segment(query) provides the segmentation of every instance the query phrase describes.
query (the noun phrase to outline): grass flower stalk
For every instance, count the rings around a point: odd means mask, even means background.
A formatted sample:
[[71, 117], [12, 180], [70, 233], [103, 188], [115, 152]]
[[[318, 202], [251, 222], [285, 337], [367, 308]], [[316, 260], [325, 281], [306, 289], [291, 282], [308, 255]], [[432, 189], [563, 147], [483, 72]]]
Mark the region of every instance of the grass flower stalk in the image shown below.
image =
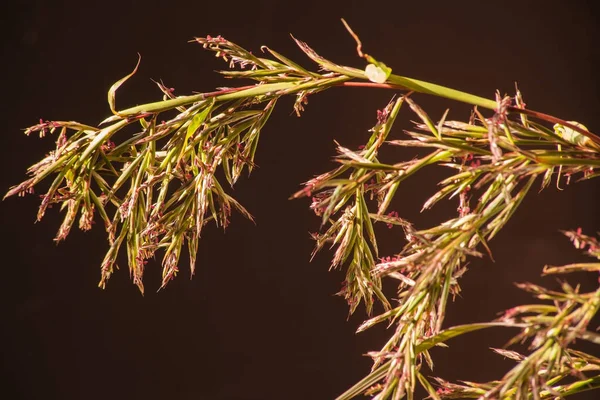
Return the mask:
[[[554, 182], [596, 178], [600, 164], [600, 138], [579, 123], [526, 109], [518, 88], [514, 96], [496, 94], [492, 100], [439, 85], [393, 74], [390, 68], [363, 52], [359, 38], [347, 27], [357, 42], [357, 53], [368, 63], [365, 69], [339, 65], [319, 55], [304, 42], [294, 39], [302, 51], [320, 67], [317, 72], [308, 70], [266, 46], [262, 58], [221, 37], [199, 37], [193, 40], [230, 64], [231, 69], [221, 72], [225, 77], [252, 80], [253, 84], [179, 97], [158, 82], [164, 100], [119, 110], [115, 106], [116, 91], [137, 69], [110, 87], [108, 99], [113, 114], [96, 127], [72, 121], [41, 121], [24, 132], [58, 133], [55, 149], [28, 169], [29, 179], [9, 189], [5, 197], [30, 193], [43, 182], [49, 182], [38, 212], [38, 221], [53, 203], [67, 210], [55, 240], [64, 241], [77, 218], [81, 230], [89, 230], [97, 217], [104, 222], [109, 249], [101, 264], [100, 287], [104, 288], [113, 273], [123, 246], [132, 281], [143, 294], [145, 264], [162, 253], [162, 288], [178, 274], [182, 250], [187, 246], [192, 276], [203, 227], [210, 222], [226, 229], [233, 209], [252, 220], [250, 213], [227, 192], [245, 172], [251, 173], [260, 135], [281, 96], [295, 96], [294, 112], [302, 114], [307, 97], [335, 87], [395, 90], [397, 94], [378, 114], [369, 139], [359, 150], [337, 145], [336, 168], [309, 179], [292, 198], [311, 197], [311, 208], [320, 219], [323, 227], [314, 235], [316, 252], [328, 245], [334, 249], [331, 267], [345, 269], [346, 277], [341, 293], [353, 314], [362, 302], [369, 318], [358, 328], [358, 333], [381, 323], [388, 324], [390, 337], [380, 350], [369, 353], [374, 362], [370, 374], [337, 398], [343, 400], [370, 393], [376, 399], [413, 398], [417, 386], [423, 387], [431, 398], [544, 399], [564, 396], [600, 387], [600, 359], [572, 348], [576, 340], [600, 344], [600, 336], [587, 327], [600, 306], [600, 291], [582, 293], [565, 283], [559, 293], [529, 283], [518, 286], [547, 303], [517, 306], [495, 321], [444, 328], [444, 319], [449, 300], [460, 292], [459, 282], [469, 258], [492, 256], [488, 244], [517, 211], [524, 198], [539, 183], [542, 190]], [[491, 327], [508, 327], [521, 330], [509, 344], [530, 340], [530, 355], [497, 348], [496, 353], [515, 360], [515, 366], [495, 382], [457, 384], [426, 376], [433, 363], [429, 350], [456, 336]], [[444, 199], [458, 202], [456, 215], [431, 228], [419, 229], [389, 208], [405, 181], [432, 166], [442, 166], [451, 172], [422, 207], [427, 210]], [[434, 120], [412, 99], [417, 92], [475, 106], [469, 121], [447, 121], [447, 112]], [[406, 245], [394, 255], [380, 255], [374, 227], [378, 223], [404, 230]], [[410, 160], [381, 160], [381, 146], [398, 146], [422, 149], [426, 155]], [[576, 231], [566, 233], [576, 246], [596, 258], [600, 256], [598, 240]], [[388, 139], [397, 119], [407, 111], [420, 121], [400, 139]], [[598, 263], [578, 263], [561, 267], [547, 266], [543, 274], [565, 274], [576, 271], [599, 272]], [[397, 283], [393, 301], [383, 289], [383, 280]]]

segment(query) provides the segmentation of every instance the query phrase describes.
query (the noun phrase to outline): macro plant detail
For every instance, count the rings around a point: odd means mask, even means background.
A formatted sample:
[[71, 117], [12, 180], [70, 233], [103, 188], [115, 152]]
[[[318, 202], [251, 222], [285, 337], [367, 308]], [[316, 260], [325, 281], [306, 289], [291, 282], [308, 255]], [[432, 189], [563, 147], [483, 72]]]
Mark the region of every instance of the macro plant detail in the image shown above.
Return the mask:
[[[339, 65], [322, 57], [304, 42], [294, 39], [300, 48], [320, 69], [312, 72], [266, 46], [261, 49], [266, 56], [260, 57], [219, 36], [196, 38], [196, 42], [229, 64], [230, 70], [220, 72], [226, 77], [251, 80], [253, 84], [180, 97], [159, 82], [163, 100], [122, 110], [116, 108], [116, 91], [137, 69], [113, 85], [107, 96], [112, 115], [96, 127], [72, 121], [41, 121], [24, 133], [57, 133], [56, 149], [28, 169], [29, 178], [9, 190], [5, 197], [30, 193], [43, 181], [50, 182], [36, 216], [39, 221], [51, 205], [59, 204], [66, 214], [54, 241], [64, 240], [77, 220], [81, 230], [90, 230], [97, 215], [104, 222], [109, 248], [101, 264], [100, 287], [104, 288], [117, 265], [118, 256], [124, 246], [132, 282], [144, 293], [143, 276], [147, 261], [162, 255], [162, 289], [178, 272], [182, 250], [187, 247], [192, 276], [203, 226], [211, 222], [226, 229], [233, 209], [252, 220], [250, 213], [227, 192], [245, 172], [252, 173], [260, 135], [280, 97], [295, 96], [294, 112], [300, 117], [309, 96], [334, 87], [362, 87], [393, 90], [399, 93], [378, 114], [369, 141], [356, 150], [337, 145], [336, 168], [308, 180], [292, 198], [311, 197], [311, 208], [322, 221], [322, 229], [313, 235], [316, 253], [327, 245], [335, 248], [330, 268], [345, 268], [346, 278], [341, 293], [353, 314], [362, 301], [369, 317], [358, 329], [358, 333], [380, 323], [388, 323], [389, 339], [380, 350], [368, 353], [373, 360], [372, 372], [337, 399], [350, 399], [365, 393], [379, 399], [413, 398], [418, 384], [433, 398], [552, 399], [600, 387], [600, 359], [572, 347], [576, 340], [600, 344], [600, 335], [587, 327], [600, 308], [600, 289], [586, 294], [564, 282], [560, 292], [527, 283], [518, 286], [546, 303], [515, 306], [495, 321], [444, 328], [444, 318], [449, 299], [460, 293], [459, 278], [465, 273], [468, 257], [493, 257], [488, 244], [508, 222], [532, 188], [566, 185], [573, 179], [597, 178], [600, 165], [600, 139], [583, 125], [527, 109], [519, 90], [512, 96], [497, 94], [491, 100], [427, 82], [392, 74], [392, 69], [364, 52], [358, 36], [346, 25], [357, 44], [357, 53], [368, 64], [362, 69]], [[494, 351], [517, 362], [515, 366], [495, 382], [454, 384], [432, 375], [434, 365], [429, 350], [460, 334], [493, 327], [509, 327], [520, 331], [509, 344], [528, 342], [531, 352], [526, 355], [502, 348]], [[423, 206], [423, 211], [443, 200], [454, 199], [458, 202], [457, 215], [430, 228], [418, 229], [389, 208], [402, 183], [423, 169], [439, 165], [451, 171]], [[413, 99], [417, 93], [433, 95], [475, 106], [468, 121], [447, 121], [448, 111], [435, 121]], [[407, 242], [395, 255], [380, 256], [374, 227], [376, 223], [402, 227]], [[382, 160], [378, 153], [383, 145], [415, 148], [423, 155], [409, 160]], [[599, 241], [578, 231], [567, 231], [568, 238], [591, 257], [600, 258]], [[559, 275], [577, 271], [600, 272], [599, 262], [544, 267], [543, 274]], [[389, 139], [396, 120], [405, 110], [420, 121], [398, 139]], [[393, 299], [383, 290], [383, 279], [397, 283]], [[375, 306], [384, 311], [373, 317]]]

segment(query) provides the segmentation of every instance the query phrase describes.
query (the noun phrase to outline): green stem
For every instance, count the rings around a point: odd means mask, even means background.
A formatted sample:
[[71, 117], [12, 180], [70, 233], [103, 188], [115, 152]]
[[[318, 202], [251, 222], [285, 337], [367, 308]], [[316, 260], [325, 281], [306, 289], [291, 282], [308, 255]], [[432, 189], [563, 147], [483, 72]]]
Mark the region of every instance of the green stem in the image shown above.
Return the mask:
[[[137, 106], [126, 109], [116, 114], [120, 116], [128, 116], [143, 113], [156, 113], [198, 102], [215, 97], [217, 102], [257, 96], [279, 91], [286, 91], [286, 94], [294, 93], [298, 90], [330, 84], [334, 86], [365, 87], [407, 90], [437, 96], [488, 109], [495, 110], [497, 106], [496, 101], [436, 84], [407, 77], [391, 74], [385, 84], [381, 84], [370, 82], [347, 82], [346, 79], [356, 78], [364, 81], [366, 77], [361, 70], [345, 67], [338, 68], [330, 66], [333, 71], [343, 75], [339, 77], [333, 78], [318, 79], [312, 82], [283, 82], [245, 86], [181, 97]], [[600, 144], [600, 137], [578, 126], [543, 113], [511, 106], [507, 111], [530, 115], [550, 122], [559, 123], [576, 131], [591, 139], [595, 143]]]
[[[136, 106], [117, 112], [121, 116], [127, 116], [142, 113], [149, 113], [160, 112], [205, 100], [214, 96], [217, 101], [223, 101], [256, 96], [282, 90], [293, 90], [299, 84], [295, 82], [280, 82], [275, 83], [246, 86], [187, 96]], [[386, 84], [371, 84], [364, 82], [339, 82], [338, 84], [344, 86], [368, 86], [372, 87], [399, 88], [446, 98], [490, 109], [494, 109], [496, 105], [495, 101], [439, 85], [427, 82], [391, 74]], [[349, 68], [341, 68], [338, 72], [347, 77], [365, 80], [365, 75], [361, 70]], [[315, 86], [320, 86], [324, 81], [328, 81], [332, 78], [319, 79], [315, 82]], [[303, 87], [309, 86], [304, 83]]]
[[[400, 86], [405, 89], [421, 93], [433, 95], [450, 99], [493, 110], [497, 107], [496, 101], [488, 99], [464, 92], [428, 82], [392, 74], [388, 78], [386, 82], [388, 84]], [[365, 80], [366, 76], [362, 70], [346, 67], [340, 67], [329, 63], [326, 68], [335, 72], [357, 79]]]
[[209, 98], [215, 97], [217, 101], [223, 101], [255, 96], [262, 95], [270, 92], [289, 89], [295, 85], [295, 83], [284, 82], [286, 83], [276, 83], [260, 85], [253, 85], [221, 90], [221, 91], [210, 92], [187, 96], [178, 97], [174, 99], [165, 100], [132, 107], [118, 112], [117, 115], [122, 116], [128, 116], [143, 113], [154, 113], [166, 111], [174, 108], [183, 106], [205, 100]]
[[438, 96], [481, 107], [488, 109], [493, 110], [497, 107], [496, 101], [488, 99], [471, 94], [428, 82], [400, 76], [392, 74], [388, 78], [387, 82], [391, 84], [399, 85], [416, 92]]
[[187, 96], [178, 97], [174, 99], [165, 100], [132, 107], [118, 112], [117, 115], [123, 117], [145, 113], [156, 113], [187, 105], [205, 100], [209, 98], [214, 98], [218, 102], [261, 96], [277, 92], [285, 92], [281, 94], [292, 94], [304, 90], [315, 88], [322, 88], [329, 85], [333, 86], [341, 84], [346, 80], [351, 78], [343, 76], [321, 78], [310, 82], [281, 82], [246, 86]]

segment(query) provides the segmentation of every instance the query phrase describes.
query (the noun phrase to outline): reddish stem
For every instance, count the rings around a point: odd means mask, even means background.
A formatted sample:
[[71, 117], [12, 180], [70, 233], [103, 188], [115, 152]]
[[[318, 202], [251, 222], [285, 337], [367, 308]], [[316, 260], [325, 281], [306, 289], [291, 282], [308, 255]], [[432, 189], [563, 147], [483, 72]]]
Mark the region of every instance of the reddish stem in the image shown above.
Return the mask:
[[340, 84], [340, 86], [355, 87], [361, 87], [378, 88], [389, 89], [404, 90], [408, 90], [407, 88], [400, 85], [396, 85], [384, 83], [364, 82], [344, 82]]
[[552, 116], [547, 114], [528, 109], [511, 106], [509, 106], [507, 111], [524, 114], [543, 120], [553, 123], [557, 123], [564, 126], [576, 131], [587, 137], [591, 140], [597, 144], [600, 144], [600, 137], [574, 124], [569, 122]]
[[[508, 106], [508, 111], [512, 113], [516, 113], [528, 115], [545, 121], [562, 125], [576, 131], [592, 140], [596, 144], [600, 145], [600, 136], [597, 135], [569, 122], [541, 112], [513, 106]], [[409, 90], [403, 86], [384, 83], [362, 82], [343, 82], [340, 86], [355, 87], [364, 87], [403, 90]]]

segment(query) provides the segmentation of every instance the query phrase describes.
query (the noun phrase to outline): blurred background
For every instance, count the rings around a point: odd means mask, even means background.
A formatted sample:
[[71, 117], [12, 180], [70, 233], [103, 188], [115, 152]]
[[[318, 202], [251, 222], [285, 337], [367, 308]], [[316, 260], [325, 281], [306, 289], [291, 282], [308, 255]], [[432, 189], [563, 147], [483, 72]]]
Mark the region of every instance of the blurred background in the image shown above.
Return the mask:
[[[384, 108], [394, 92], [338, 87], [313, 97], [301, 119], [292, 112], [293, 99], [280, 102], [263, 132], [252, 177], [239, 181], [232, 193], [256, 217], [256, 226], [236, 214], [226, 233], [209, 225], [200, 242], [196, 276], [190, 281], [186, 259], [182, 259], [180, 276], [159, 294], [160, 263], [150, 263], [145, 276], [146, 294], [143, 298], [130, 281], [125, 261], [103, 290], [98, 289], [99, 265], [108, 246], [101, 225], [86, 234], [74, 229], [66, 242], [56, 246], [52, 240], [63, 216], [54, 208], [36, 225], [37, 196], [7, 199], [1, 204], [3, 261], [0, 288], [2, 315], [2, 387], [14, 399], [284, 399], [332, 399], [368, 373], [371, 360], [362, 354], [382, 347], [388, 335], [383, 325], [358, 335], [353, 333], [365, 317], [363, 307], [347, 320], [347, 305], [334, 294], [340, 290], [344, 272], [328, 270], [331, 253], [325, 250], [309, 263], [313, 244], [308, 232], [318, 230], [319, 220], [308, 210], [309, 200], [286, 200], [304, 181], [333, 167], [334, 141], [354, 149], [367, 140], [378, 109]], [[188, 40], [196, 36], [221, 35], [257, 53], [264, 44], [309, 68], [315, 67], [295, 46], [289, 34], [309, 43], [319, 54], [341, 64], [364, 67], [355, 50], [355, 44], [339, 20], [343, 16], [363, 40], [363, 49], [392, 67], [396, 74], [431, 81], [493, 99], [495, 90], [512, 95], [517, 81], [529, 108], [584, 123], [592, 132], [600, 133], [598, 15], [592, 12], [592, 1], [504, 1], [368, 1], [121, 1], [24, 0], [7, 2], [2, 13], [3, 125], [0, 188], [3, 192], [24, 179], [26, 169], [53, 148], [55, 138], [24, 137], [22, 129], [43, 120], [74, 120], [94, 125], [110, 114], [105, 95], [111, 85], [132, 70], [139, 52], [143, 58], [138, 74], [118, 91], [117, 106], [122, 108], [160, 99], [162, 95], [150, 79], [161, 79], [179, 95], [233, 85], [213, 72], [227, 65]], [[584, 233], [595, 234], [598, 224], [599, 180], [532, 193], [492, 245], [495, 260], [473, 260], [461, 284], [463, 292], [449, 308], [445, 326], [493, 319], [504, 309], [533, 300], [512, 285], [525, 280], [556, 287], [555, 279], [539, 278], [543, 265], [587, 261], [558, 230], [582, 227]], [[448, 349], [436, 349], [434, 374], [450, 380], [484, 381], [499, 378], [514, 365], [488, 349], [502, 346], [514, 332], [487, 331], [452, 340]], [[453, 201], [420, 215], [420, 207], [447, 171], [425, 171], [401, 188], [393, 208], [421, 229], [453, 216], [457, 206]], [[468, 119], [469, 107], [416, 94], [414, 98], [436, 121], [449, 106], [449, 119]], [[401, 230], [382, 230], [383, 256], [400, 250], [403, 238]], [[405, 109], [389, 138], [401, 139], [415, 117]], [[597, 274], [577, 275], [584, 291], [597, 286]], [[390, 159], [411, 158], [411, 151], [391, 149], [384, 154]]]

